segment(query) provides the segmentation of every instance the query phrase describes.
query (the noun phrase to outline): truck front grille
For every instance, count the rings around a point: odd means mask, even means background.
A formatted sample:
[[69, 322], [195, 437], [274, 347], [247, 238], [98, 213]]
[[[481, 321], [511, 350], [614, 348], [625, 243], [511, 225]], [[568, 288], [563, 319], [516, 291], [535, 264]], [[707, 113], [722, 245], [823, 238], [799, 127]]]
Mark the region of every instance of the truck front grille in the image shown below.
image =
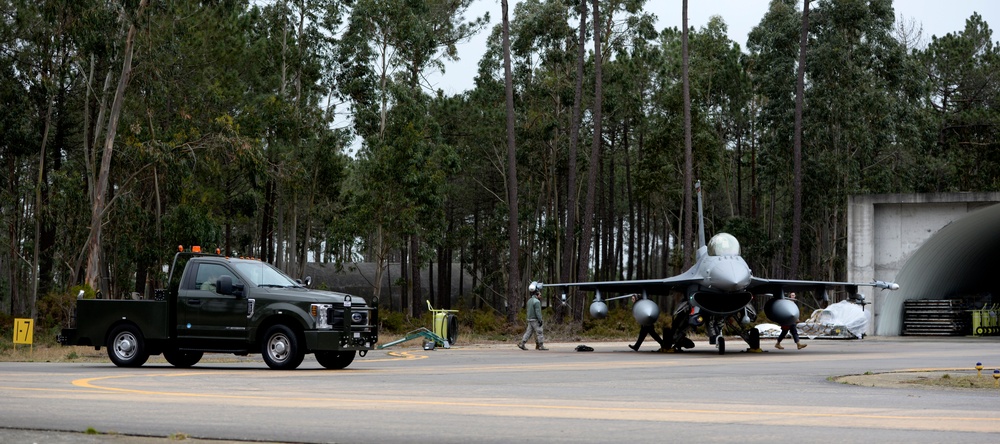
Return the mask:
[[[369, 327], [369, 320], [370, 318], [369, 309], [365, 307], [352, 307], [350, 311], [350, 322], [352, 329], [358, 329], [366, 327]], [[343, 308], [333, 307], [328, 309], [328, 317], [330, 324], [334, 326], [335, 328], [344, 325], [344, 317], [345, 311]]]

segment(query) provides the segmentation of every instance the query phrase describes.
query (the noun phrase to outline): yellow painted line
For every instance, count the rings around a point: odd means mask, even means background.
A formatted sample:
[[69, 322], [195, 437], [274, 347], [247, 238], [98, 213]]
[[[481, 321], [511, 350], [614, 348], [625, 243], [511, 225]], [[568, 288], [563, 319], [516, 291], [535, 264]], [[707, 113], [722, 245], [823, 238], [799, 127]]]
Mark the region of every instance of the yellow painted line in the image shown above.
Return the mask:
[[391, 359], [373, 359], [361, 358], [364, 360], [358, 362], [379, 362], [407, 360], [415, 360], [426, 359], [429, 357], [426, 355], [418, 355], [407, 352], [392, 352], [386, 353], [390, 356], [396, 357]]
[[978, 417], [929, 415], [925, 416], [864, 413], [849, 413], [786, 411], [776, 410], [759, 411], [688, 408], [628, 407], [619, 407], [604, 405], [592, 407], [588, 406], [559, 404], [543, 404], [541, 400], [533, 400], [529, 403], [500, 402], [451, 401], [392, 399], [290, 397], [186, 393], [128, 389], [102, 386], [98, 382], [140, 376], [163, 377], [179, 377], [197, 375], [203, 376], [205, 373], [175, 373], [171, 374], [139, 375], [123, 375], [81, 379], [73, 381], [73, 385], [83, 388], [133, 394], [200, 398], [216, 398], [250, 400], [269, 400], [315, 402], [322, 402], [326, 405], [349, 405], [355, 409], [365, 405], [382, 405], [467, 408], [510, 409], [521, 412], [528, 410], [555, 411], [562, 413], [573, 412], [600, 412], [603, 418], [611, 412], [648, 415], [655, 414], [673, 415], [679, 414], [718, 415], [728, 415], [750, 418], [758, 417], [770, 420], [776, 417], [818, 418], [832, 419], [921, 421], [936, 420], [975, 422], [985, 422], [991, 424], [1000, 424], [1000, 417]]

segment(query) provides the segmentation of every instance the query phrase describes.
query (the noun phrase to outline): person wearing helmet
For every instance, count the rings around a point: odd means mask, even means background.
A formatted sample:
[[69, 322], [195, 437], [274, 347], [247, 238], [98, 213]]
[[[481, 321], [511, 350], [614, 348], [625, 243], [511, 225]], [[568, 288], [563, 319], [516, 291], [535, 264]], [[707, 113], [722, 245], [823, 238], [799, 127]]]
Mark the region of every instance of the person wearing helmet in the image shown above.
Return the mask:
[[529, 286], [529, 291], [530, 297], [526, 305], [526, 317], [528, 324], [522, 339], [518, 344], [518, 347], [523, 350], [527, 350], [525, 344], [533, 333], [535, 336], [536, 346], [536, 350], [548, 350], [544, 345], [543, 326], [541, 306], [539, 298], [541, 286], [537, 283], [533, 282]]

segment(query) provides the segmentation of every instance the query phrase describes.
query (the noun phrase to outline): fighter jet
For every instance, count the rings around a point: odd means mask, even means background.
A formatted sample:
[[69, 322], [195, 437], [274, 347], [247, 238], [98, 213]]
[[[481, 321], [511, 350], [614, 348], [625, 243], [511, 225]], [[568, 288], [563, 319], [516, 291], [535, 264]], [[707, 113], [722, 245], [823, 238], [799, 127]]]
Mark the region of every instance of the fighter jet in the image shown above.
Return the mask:
[[[608, 316], [608, 301], [631, 297], [636, 298], [633, 308], [633, 316], [640, 325], [652, 326], [661, 314], [658, 304], [649, 299], [649, 295], [668, 295], [675, 291], [683, 293], [685, 297], [673, 314], [672, 327], [664, 332], [662, 348], [667, 351], [679, 351], [695, 346], [686, 334], [697, 327], [704, 326], [711, 345], [715, 345], [720, 355], [726, 351], [723, 330], [727, 325], [746, 342], [751, 352], [761, 352], [759, 331], [749, 324], [758, 316], [753, 301], [755, 296], [769, 298], [763, 307], [768, 320], [780, 325], [792, 325], [799, 320], [799, 311], [795, 302], [786, 298], [786, 292], [812, 291], [827, 301], [830, 287], [844, 287], [853, 301], [864, 306], [864, 295], [858, 293], [858, 287], [865, 286], [887, 290], [896, 290], [900, 287], [894, 282], [875, 281], [867, 283], [766, 279], [753, 276], [748, 265], [740, 255], [740, 245], [735, 237], [727, 233], [718, 233], [706, 244], [700, 180], [696, 185], [699, 221], [699, 246], [696, 263], [684, 273], [663, 279], [633, 280], [545, 284], [541, 282], [532, 282], [529, 288], [556, 287], [561, 289], [564, 302], [569, 288], [573, 287], [595, 293], [589, 310], [592, 317], [602, 319]], [[602, 298], [606, 293], [624, 294], [616, 297]]]

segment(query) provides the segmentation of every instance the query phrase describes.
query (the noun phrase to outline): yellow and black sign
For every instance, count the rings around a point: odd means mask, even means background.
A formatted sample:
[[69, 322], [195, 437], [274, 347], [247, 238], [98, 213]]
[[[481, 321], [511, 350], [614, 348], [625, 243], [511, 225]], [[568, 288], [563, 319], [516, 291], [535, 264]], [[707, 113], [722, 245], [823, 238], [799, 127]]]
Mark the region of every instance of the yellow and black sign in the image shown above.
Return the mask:
[[33, 319], [16, 318], [14, 324], [14, 331], [13, 344], [33, 344]]

